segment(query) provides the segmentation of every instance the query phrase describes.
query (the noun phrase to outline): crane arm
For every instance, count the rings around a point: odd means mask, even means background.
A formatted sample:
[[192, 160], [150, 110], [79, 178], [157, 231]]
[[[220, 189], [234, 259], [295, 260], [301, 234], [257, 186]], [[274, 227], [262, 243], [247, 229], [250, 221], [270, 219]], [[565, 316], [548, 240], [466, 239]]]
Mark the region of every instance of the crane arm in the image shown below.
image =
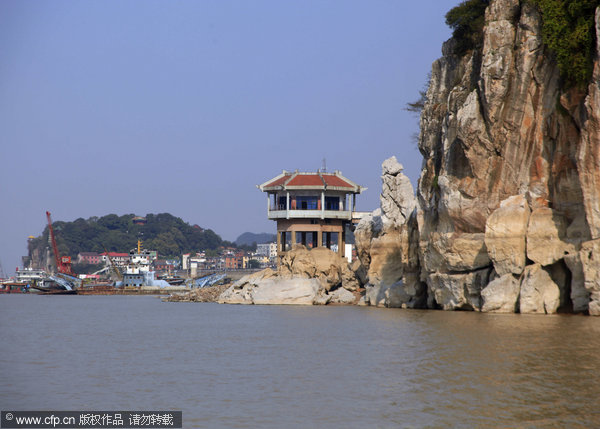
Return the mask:
[[54, 232], [52, 225], [51, 213], [47, 210], [46, 213], [47, 218], [50, 237], [56, 264], [57, 268], [57, 271], [61, 271], [62, 265], [61, 267], [62, 263], [58, 252], [57, 244], [55, 239]]
[[52, 225], [51, 213], [48, 211], [46, 211], [50, 236], [56, 263], [58, 273], [66, 274], [74, 277], [74, 273], [72, 271], [70, 263], [70, 257], [61, 258], [59, 254], [54, 232]]

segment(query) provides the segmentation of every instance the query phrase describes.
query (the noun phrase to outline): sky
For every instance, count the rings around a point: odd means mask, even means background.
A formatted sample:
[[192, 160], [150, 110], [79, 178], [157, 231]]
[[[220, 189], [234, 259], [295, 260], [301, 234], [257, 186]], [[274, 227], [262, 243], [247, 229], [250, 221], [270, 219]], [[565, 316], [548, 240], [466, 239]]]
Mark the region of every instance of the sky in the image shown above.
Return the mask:
[[382, 161], [396, 155], [415, 187], [423, 161], [413, 135], [418, 132], [418, 117], [403, 109], [424, 86], [433, 61], [441, 56], [441, 44], [451, 36], [443, 17], [459, 0], [328, 0], [68, 1], [1, 0], [0, 5], [0, 215], [0, 262], [9, 276], [27, 253], [27, 236], [39, 236], [46, 225], [45, 211], [50, 211], [55, 222], [112, 214], [171, 213], [187, 222], [211, 229], [230, 242], [244, 232], [275, 232], [276, 222], [267, 220], [265, 196], [255, 187], [286, 170], [315, 171], [326, 163], [327, 171], [340, 170], [345, 177], [369, 189], [357, 198], [357, 210], [371, 211], [379, 207]]

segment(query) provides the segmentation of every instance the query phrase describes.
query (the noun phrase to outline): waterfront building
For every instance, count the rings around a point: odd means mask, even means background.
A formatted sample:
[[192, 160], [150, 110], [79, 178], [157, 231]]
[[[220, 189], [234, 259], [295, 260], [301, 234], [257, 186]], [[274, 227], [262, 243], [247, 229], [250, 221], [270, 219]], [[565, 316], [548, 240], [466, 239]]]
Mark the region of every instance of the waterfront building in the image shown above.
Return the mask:
[[77, 261], [78, 263], [97, 264], [103, 263], [102, 262], [102, 256], [99, 254], [95, 252], [81, 252], [78, 254]]
[[267, 257], [269, 259], [273, 259], [276, 257], [277, 253], [277, 243], [265, 243], [263, 244], [257, 244], [257, 248], [256, 253], [259, 255]]
[[225, 269], [240, 269], [245, 268], [244, 263], [244, 252], [236, 251], [238, 252], [227, 252], [225, 255]]
[[160, 260], [158, 259], [153, 261], [152, 265], [155, 271], [160, 272], [164, 271], [173, 272], [176, 268], [175, 263], [174, 261], [164, 260]]
[[[108, 255], [112, 261], [115, 265], [123, 267], [127, 265], [130, 261], [130, 257], [129, 253], [112, 252], [108, 252]], [[100, 255], [104, 263], [108, 264], [107, 252], [100, 253]]]
[[254, 268], [252, 263], [258, 263], [261, 269], [262, 268], [272, 267], [274, 261], [272, 260], [268, 257], [267, 256], [256, 253], [255, 252], [252, 256], [248, 257], [248, 261], [245, 264], [244, 268]]
[[206, 269], [209, 264], [205, 252], [201, 252], [194, 255], [188, 253], [182, 255], [182, 269], [186, 271], [191, 277], [195, 277], [198, 275], [198, 271], [201, 270]]
[[364, 214], [356, 212], [356, 196], [367, 189], [358, 185], [345, 177], [338, 170], [333, 173], [320, 172], [289, 172], [284, 170], [281, 174], [256, 187], [267, 194], [267, 210], [268, 218], [277, 222], [277, 254], [279, 258], [296, 243], [304, 245], [309, 248], [323, 246], [336, 250], [342, 256], [346, 256], [346, 236], [353, 223], [357, 223]]

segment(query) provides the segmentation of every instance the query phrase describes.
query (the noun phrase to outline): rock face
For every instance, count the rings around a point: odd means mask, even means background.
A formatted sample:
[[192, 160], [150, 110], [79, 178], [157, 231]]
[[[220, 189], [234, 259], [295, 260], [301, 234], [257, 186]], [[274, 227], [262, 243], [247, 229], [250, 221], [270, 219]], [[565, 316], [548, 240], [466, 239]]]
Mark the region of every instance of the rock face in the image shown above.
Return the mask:
[[512, 313], [517, 310], [517, 303], [519, 296], [520, 288], [520, 284], [517, 278], [513, 274], [508, 273], [491, 281], [481, 292], [482, 300], [482, 312]]
[[[541, 34], [541, 16], [533, 3], [514, 0], [491, 0], [486, 12], [482, 49], [455, 55], [456, 40], [450, 39], [442, 48], [443, 57], [433, 63], [430, 82], [420, 121], [419, 148], [424, 158], [415, 204], [401, 167], [394, 158], [383, 162], [381, 208], [359, 224], [356, 233], [361, 262], [368, 272], [366, 304], [509, 312], [550, 313], [569, 310], [600, 315], [600, 116], [600, 37], [596, 49], [593, 77], [586, 88], [563, 89], [554, 55], [544, 45]], [[596, 36], [600, 35], [600, 6], [595, 12]]]
[[520, 313], [542, 313], [551, 314], [556, 313], [559, 305], [560, 292], [558, 287], [547, 272], [538, 264], [526, 267], [520, 289]]
[[545, 266], [550, 265], [560, 260], [573, 249], [565, 240], [567, 226], [564, 217], [555, 211], [547, 207], [542, 207], [532, 211], [527, 230], [527, 257], [534, 262]]
[[404, 167], [393, 156], [382, 164], [382, 181], [381, 208], [374, 211], [371, 215], [364, 217], [356, 227], [355, 234], [358, 255], [363, 266], [367, 266], [365, 304], [376, 306], [417, 308], [426, 305], [426, 287], [419, 277], [419, 263], [416, 221], [416, 202], [413, 188], [408, 177], [402, 173]]
[[600, 316], [600, 238], [583, 244], [579, 254], [583, 270], [584, 287], [590, 294], [590, 298], [589, 311], [590, 315]]
[[355, 302], [356, 298], [352, 292], [360, 288], [360, 283], [353, 271], [349, 268], [346, 260], [327, 248], [317, 248], [310, 250], [301, 245], [297, 245], [284, 256], [277, 271], [267, 269], [244, 277], [232, 285], [218, 297], [217, 302], [232, 304], [250, 304], [299, 305], [324, 305], [329, 303], [344, 304], [350, 304]]
[[360, 287], [360, 283], [353, 271], [349, 268], [347, 261], [336, 253], [324, 247], [315, 248], [310, 250], [301, 245], [297, 245], [292, 251], [287, 253], [282, 259], [277, 272], [278, 276], [284, 278], [298, 277], [303, 278], [314, 278], [318, 279], [323, 289], [329, 291], [341, 286], [348, 290], [352, 291], [356, 290]]
[[516, 195], [501, 202], [500, 207], [493, 212], [486, 221], [485, 234], [485, 241], [486, 247], [498, 275], [502, 276], [509, 273], [519, 275], [523, 272], [526, 262], [527, 243], [526, 239], [530, 213], [529, 207], [523, 195]]
[[438, 306], [445, 310], [480, 310], [481, 306], [480, 297], [482, 288], [487, 285], [490, 271], [489, 269], [485, 269], [461, 274], [435, 273], [431, 274], [427, 279], [429, 294], [429, 299], [428, 303], [429, 307], [434, 308]]

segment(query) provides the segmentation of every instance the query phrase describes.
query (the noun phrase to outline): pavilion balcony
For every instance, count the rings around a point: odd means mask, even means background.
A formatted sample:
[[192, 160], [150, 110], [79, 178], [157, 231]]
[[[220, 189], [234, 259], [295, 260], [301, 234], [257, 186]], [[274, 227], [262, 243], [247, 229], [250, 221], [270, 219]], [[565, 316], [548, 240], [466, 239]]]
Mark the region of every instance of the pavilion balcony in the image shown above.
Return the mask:
[[268, 209], [268, 218], [272, 220], [281, 219], [335, 219], [352, 220], [352, 211], [336, 210], [322, 210], [316, 209], [312, 210], [292, 209], [288, 210], [282, 209]]

